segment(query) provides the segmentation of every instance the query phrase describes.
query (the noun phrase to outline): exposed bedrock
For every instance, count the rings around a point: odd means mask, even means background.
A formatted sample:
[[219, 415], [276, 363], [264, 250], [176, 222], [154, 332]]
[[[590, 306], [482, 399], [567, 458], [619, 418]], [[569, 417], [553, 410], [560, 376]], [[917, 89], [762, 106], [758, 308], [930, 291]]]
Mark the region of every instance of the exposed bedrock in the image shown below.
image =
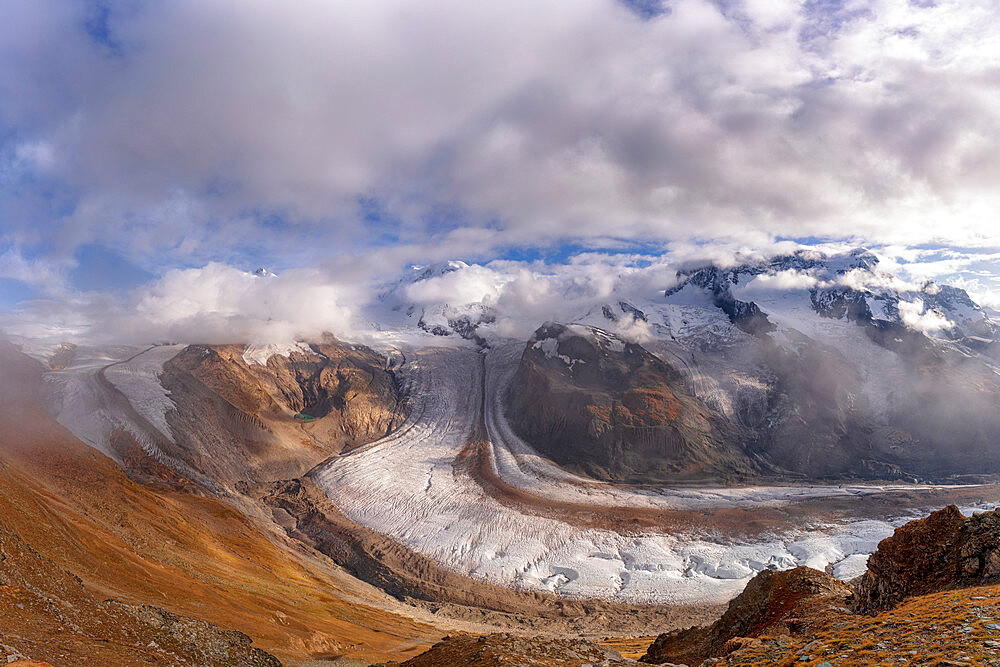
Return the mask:
[[909, 522], [879, 544], [878, 550], [869, 557], [867, 571], [852, 585], [810, 568], [802, 567], [780, 572], [765, 570], [752, 579], [741, 594], [731, 601], [725, 614], [712, 625], [660, 634], [642, 658], [643, 662], [659, 663], [668, 661], [699, 665], [703, 659], [729, 654], [752, 645], [756, 637], [799, 635], [810, 637], [831, 626], [845, 627], [858, 615], [879, 613], [894, 609], [908, 599], [956, 589], [987, 586], [1000, 583], [1000, 511], [996, 510], [967, 518], [952, 504], [924, 518]]
[[877, 551], [869, 557], [868, 569], [857, 584], [857, 597], [853, 607], [860, 613], [874, 613], [891, 608], [907, 597], [955, 588], [995, 584], [1000, 583], [1000, 512], [994, 511], [975, 515], [971, 518], [964, 517], [955, 505], [951, 505], [924, 518], [906, 524], [880, 543]]
[[811, 629], [808, 619], [819, 618], [829, 607], [843, 608], [852, 591], [849, 585], [817, 570], [806, 567], [798, 567], [787, 571], [764, 570], [750, 581], [742, 593], [731, 601], [725, 614], [711, 626], [691, 628], [658, 636], [641, 660], [650, 663], [677, 662], [697, 665], [707, 658], [723, 655], [731, 649], [736, 638], [755, 637], [764, 634], [783, 634], [807, 632]]
[[169, 454], [223, 485], [253, 484], [299, 475], [331, 454], [378, 439], [399, 426], [405, 416], [405, 396], [392, 373], [384, 369], [384, 359], [369, 349], [329, 340], [285, 355], [273, 354], [263, 364], [246, 361], [243, 345], [190, 346], [164, 365], [161, 381], [176, 406], [167, 416], [175, 442], [161, 445], [171, 450]]
[[514, 430], [522, 437], [560, 465], [599, 478], [633, 482], [716, 479], [750, 475], [760, 470], [760, 463], [743, 448], [747, 433], [721, 416], [694, 395], [679, 372], [637, 344], [624, 343], [596, 328], [548, 323], [537, 330], [527, 344], [509, 392], [509, 418]]
[[505, 400], [513, 429], [537, 450], [567, 468], [600, 479], [645, 483], [774, 478], [981, 481], [981, 476], [1000, 472], [1000, 460], [991, 454], [1000, 425], [1000, 377], [982, 361], [930, 343], [923, 335], [869, 322], [858, 323], [880, 342], [877, 372], [865, 367], [866, 360], [793, 330], [783, 331], [780, 343], [768, 335], [743, 337], [731, 348], [694, 351], [681, 371], [665, 361], [672, 355], [654, 347], [664, 358], [594, 327], [548, 323], [539, 328], [527, 343]]

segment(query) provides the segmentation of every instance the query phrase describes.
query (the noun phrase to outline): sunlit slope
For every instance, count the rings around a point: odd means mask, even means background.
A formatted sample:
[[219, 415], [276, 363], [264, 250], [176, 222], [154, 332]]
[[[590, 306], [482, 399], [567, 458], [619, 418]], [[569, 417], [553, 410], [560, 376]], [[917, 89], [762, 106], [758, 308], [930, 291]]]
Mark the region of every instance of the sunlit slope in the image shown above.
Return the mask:
[[[78, 576], [94, 595], [135, 603], [146, 603], [247, 633], [257, 645], [284, 659], [324, 655], [349, 654], [369, 658], [398, 657], [415, 651], [440, 636], [430, 628], [384, 610], [391, 602], [380, 594], [319, 560], [314, 560], [275, 531], [262, 527], [219, 501], [188, 492], [160, 465], [142, 458], [141, 451], [134, 447], [136, 468], [144, 468], [148, 476], [161, 475], [159, 489], [133, 481], [111, 459], [80, 442], [48, 416], [37, 398], [42, 368], [7, 346], [0, 351], [3, 381], [0, 398], [0, 530], [23, 541], [58, 567]], [[44, 636], [46, 627], [32, 627], [29, 619], [24, 631]]]

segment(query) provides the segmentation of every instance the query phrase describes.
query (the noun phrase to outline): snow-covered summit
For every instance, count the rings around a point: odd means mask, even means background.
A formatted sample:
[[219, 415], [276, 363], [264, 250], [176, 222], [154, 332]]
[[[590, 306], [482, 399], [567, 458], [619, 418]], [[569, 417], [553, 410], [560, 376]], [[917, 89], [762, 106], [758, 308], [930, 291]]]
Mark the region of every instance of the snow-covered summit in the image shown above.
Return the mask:
[[673, 270], [663, 263], [651, 269], [631, 266], [606, 275], [581, 267], [523, 267], [498, 263], [485, 266], [453, 261], [414, 266], [382, 288], [369, 316], [379, 330], [404, 328], [422, 335], [484, 343], [494, 337], [526, 338], [546, 319], [604, 328], [630, 341], [699, 339], [713, 344], [744, 335], [776, 335], [792, 329], [821, 337], [835, 320], [865, 325], [902, 327], [942, 341], [982, 347], [1000, 338], [1000, 325], [962, 289], [930, 282], [912, 283], [885, 271], [877, 256], [867, 249], [857, 248], [827, 255], [812, 248], [764, 259], [756, 258], [722, 264], [685, 265]]
[[801, 318], [813, 315], [881, 326], [898, 326], [948, 340], [961, 341], [976, 337], [993, 339], [1000, 336], [1000, 328], [964, 289], [934, 283], [912, 284], [880, 269], [877, 257], [861, 248], [830, 256], [806, 249], [790, 255], [728, 267], [710, 265], [679, 271], [677, 284], [663, 292], [667, 302], [690, 302], [693, 290], [727, 315], [734, 324], [747, 331], [758, 332], [795, 325]]

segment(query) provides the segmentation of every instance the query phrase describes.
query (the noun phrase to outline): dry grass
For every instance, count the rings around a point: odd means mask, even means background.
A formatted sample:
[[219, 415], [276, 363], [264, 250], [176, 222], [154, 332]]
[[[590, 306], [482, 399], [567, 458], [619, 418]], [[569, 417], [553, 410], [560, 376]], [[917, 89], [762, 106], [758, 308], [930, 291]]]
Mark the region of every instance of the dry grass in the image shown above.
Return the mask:
[[832, 613], [821, 628], [804, 637], [762, 637], [759, 644], [730, 654], [723, 664], [744, 666], [791, 665], [815, 666], [827, 662], [835, 666], [904, 665], [1000, 665], [1000, 585], [949, 591], [907, 599], [896, 608], [873, 617]]

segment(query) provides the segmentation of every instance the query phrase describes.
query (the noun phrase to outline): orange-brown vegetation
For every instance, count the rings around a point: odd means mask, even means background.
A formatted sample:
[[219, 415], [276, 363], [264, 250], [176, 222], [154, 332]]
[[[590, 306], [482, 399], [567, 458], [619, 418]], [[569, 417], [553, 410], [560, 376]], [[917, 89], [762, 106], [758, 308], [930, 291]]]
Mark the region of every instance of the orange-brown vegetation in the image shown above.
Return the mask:
[[682, 405], [668, 388], [662, 386], [656, 390], [647, 388], [631, 388], [623, 394], [623, 404], [636, 416], [635, 426], [653, 426], [673, 422], [680, 416]]
[[824, 663], [846, 667], [893, 665], [1000, 665], [1000, 586], [986, 586], [935, 593], [907, 599], [894, 609], [870, 616], [830, 611], [817, 620], [821, 623], [808, 634], [765, 634], [756, 642], [725, 656], [719, 665], [750, 667], [805, 665], [815, 667]]
[[727, 665], [885, 665], [892, 664], [961, 665], [1000, 664], [1000, 568], [995, 568], [1000, 552], [1000, 510], [965, 518], [953, 505], [898, 528], [869, 559], [867, 573], [852, 587], [816, 570], [800, 568], [784, 572], [761, 572], [731, 604], [725, 614], [714, 625], [663, 634], [655, 640], [642, 660], [654, 663], [667, 661], [700, 664], [705, 660]]
[[[492, 634], [480, 636], [463, 635], [446, 637], [426, 652], [402, 663], [406, 667], [438, 667], [442, 666], [483, 667], [498, 667], [502, 665], [517, 665], [525, 667], [576, 667], [599, 664], [606, 667], [622, 667], [627, 664], [634, 664], [624, 660], [618, 652], [605, 646], [579, 639], [531, 639], [505, 634]], [[393, 662], [373, 667], [391, 667], [401, 664]]]
[[[114, 599], [130, 605], [156, 605], [171, 613], [247, 633], [256, 645], [284, 659], [340, 655], [377, 659], [417, 653], [441, 636], [437, 630], [391, 611], [391, 601], [274, 531], [216, 499], [195, 494], [149, 462], [145, 472], [160, 479], [156, 488], [129, 478], [115, 462], [77, 440], [46, 413], [38, 399], [41, 367], [8, 347], [0, 351], [1, 378], [0, 395], [0, 534], [40, 556], [39, 563], [50, 563], [52, 576], [79, 577], [85, 599]], [[98, 659], [118, 640], [113, 624], [90, 629], [83, 623], [48, 622], [43, 615], [4, 615], [4, 643], [12, 648], [29, 647], [37, 653], [21, 650], [25, 657], [45, 659], [54, 664], [133, 664], [120, 657]], [[71, 652], [72, 647], [93, 647], [93, 661], [50, 658], [39, 648], [48, 646], [53, 651]], [[0, 597], [16, 608], [25, 587], [9, 584]], [[53, 605], [63, 604], [53, 593], [46, 598]]]

